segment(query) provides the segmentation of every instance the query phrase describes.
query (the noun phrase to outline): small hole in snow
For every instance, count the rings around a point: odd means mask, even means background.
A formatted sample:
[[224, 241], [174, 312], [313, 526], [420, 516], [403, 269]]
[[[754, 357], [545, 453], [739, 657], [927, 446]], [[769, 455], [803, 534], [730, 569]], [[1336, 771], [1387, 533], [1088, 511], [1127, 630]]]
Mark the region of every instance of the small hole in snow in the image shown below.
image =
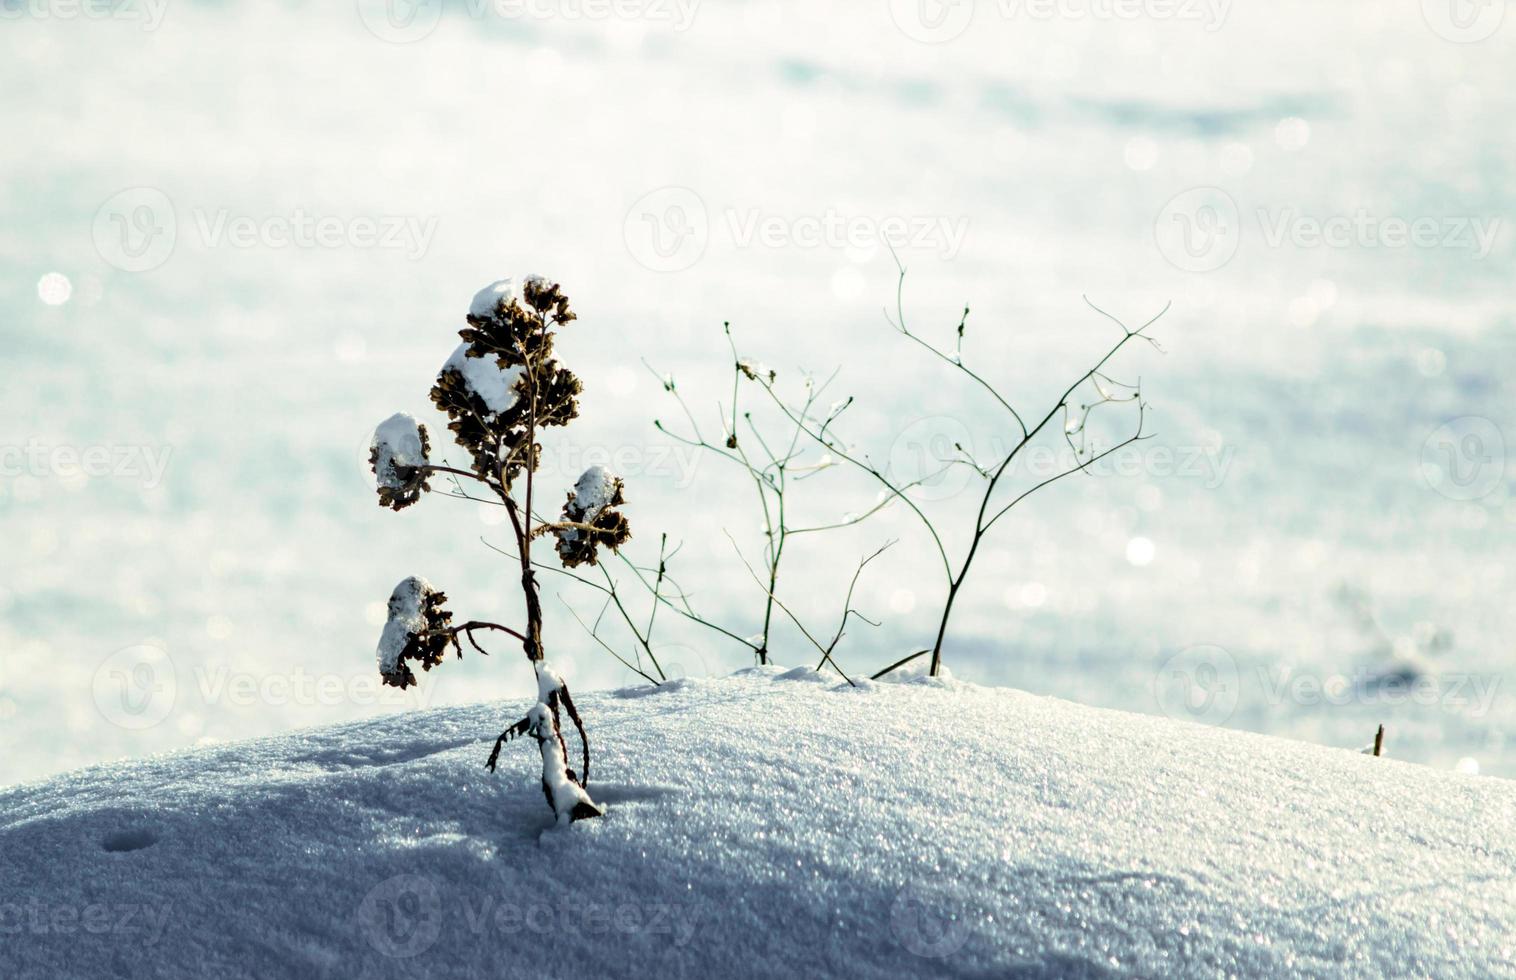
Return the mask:
[[106, 836], [102, 843], [104, 850], [108, 852], [126, 852], [144, 849], [151, 846], [157, 842], [157, 836], [150, 831], [142, 829], [137, 829], [117, 832]]

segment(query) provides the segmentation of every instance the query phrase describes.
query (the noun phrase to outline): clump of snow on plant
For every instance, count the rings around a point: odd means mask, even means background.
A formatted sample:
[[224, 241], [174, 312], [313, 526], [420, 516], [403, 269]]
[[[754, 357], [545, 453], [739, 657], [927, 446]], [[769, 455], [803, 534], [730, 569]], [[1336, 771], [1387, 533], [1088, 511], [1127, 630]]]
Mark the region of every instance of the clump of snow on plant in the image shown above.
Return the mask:
[[486, 318], [494, 315], [498, 306], [502, 301], [507, 304], [518, 297], [513, 280], [508, 277], [489, 284], [478, 291], [470, 302], [469, 314], [478, 318]]
[[[575, 484], [566, 512], [574, 515], [577, 523], [593, 524], [615, 498], [621, 481], [603, 466], [595, 465], [585, 470]], [[578, 532], [575, 528], [562, 530], [562, 537], [571, 542], [577, 540]]]
[[404, 490], [408, 484], [399, 474], [398, 469], [413, 469], [427, 464], [419, 422], [413, 416], [402, 412], [391, 416], [376, 429], [371, 446], [378, 453], [374, 464], [379, 485], [396, 490]]
[[442, 368], [442, 373], [456, 371], [462, 376], [468, 389], [482, 400], [492, 413], [497, 415], [513, 408], [519, 398], [517, 385], [524, 375], [524, 367], [517, 366], [501, 369], [494, 357], [468, 357], [469, 344], [463, 343], [457, 347]]
[[539, 702], [528, 712], [529, 731], [539, 744], [543, 763], [543, 784], [550, 795], [558, 826], [566, 827], [572, 822], [574, 809], [581, 803], [603, 813], [603, 809], [596, 804], [579, 784], [568, 778], [562, 744], [555, 731], [551, 710], [547, 704]]
[[563, 688], [565, 683], [561, 675], [545, 661], [536, 663], [536, 673], [538, 684], [539, 702], [546, 703], [550, 700], [551, 695]]
[[388, 601], [388, 618], [377, 647], [377, 656], [380, 672], [387, 675], [396, 673], [401, 655], [412, 637], [424, 630], [423, 600], [437, 590], [425, 579], [413, 576], [402, 581], [395, 587]]

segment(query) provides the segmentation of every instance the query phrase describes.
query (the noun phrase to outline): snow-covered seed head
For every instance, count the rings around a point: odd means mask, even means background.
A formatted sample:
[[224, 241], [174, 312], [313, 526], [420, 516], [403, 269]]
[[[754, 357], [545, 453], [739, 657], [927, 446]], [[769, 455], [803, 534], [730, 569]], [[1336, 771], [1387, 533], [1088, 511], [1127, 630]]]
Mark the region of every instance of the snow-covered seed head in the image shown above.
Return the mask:
[[624, 504], [623, 481], [601, 466], [591, 466], [581, 475], [573, 490], [569, 491], [562, 515], [563, 523], [580, 526], [557, 528], [553, 532], [557, 538], [557, 551], [565, 566], [572, 567], [582, 564], [596, 564], [598, 560], [598, 547], [604, 545], [615, 551], [631, 536], [627, 517], [613, 509]]
[[402, 580], [394, 589], [388, 603], [388, 618], [377, 648], [377, 660], [384, 684], [406, 689], [416, 683], [415, 675], [406, 661], [417, 661], [426, 671], [440, 663], [452, 639], [447, 635], [438, 635], [437, 631], [447, 629], [453, 615], [445, 609], [446, 595], [435, 588], [424, 578], [414, 576]]
[[370, 466], [375, 475], [380, 505], [398, 511], [418, 501], [421, 493], [430, 490], [425, 468], [429, 462], [430, 444], [426, 428], [408, 413], [396, 413], [376, 428], [371, 445]]
[[508, 277], [491, 283], [480, 289], [471, 300], [468, 317], [482, 319], [498, 316], [503, 309], [508, 307], [517, 300], [518, 296], [514, 281]]
[[470, 303], [466, 327], [458, 332], [463, 342], [442, 367], [431, 393], [434, 404], [449, 416], [454, 439], [473, 457], [473, 471], [484, 480], [510, 485], [523, 468], [537, 468], [539, 451], [532, 438], [532, 427], [563, 426], [577, 416], [580, 381], [554, 358], [554, 329], [576, 319], [560, 286], [541, 276], [527, 276], [518, 287], [514, 280], [502, 279], [481, 289]]
[[439, 374], [439, 384], [447, 383], [459, 387], [467, 396], [478, 400], [485, 406], [484, 419], [491, 420], [508, 411], [518, 403], [522, 394], [520, 384], [526, 373], [523, 366], [507, 366], [497, 357], [471, 355], [469, 344], [460, 344], [444, 364]]

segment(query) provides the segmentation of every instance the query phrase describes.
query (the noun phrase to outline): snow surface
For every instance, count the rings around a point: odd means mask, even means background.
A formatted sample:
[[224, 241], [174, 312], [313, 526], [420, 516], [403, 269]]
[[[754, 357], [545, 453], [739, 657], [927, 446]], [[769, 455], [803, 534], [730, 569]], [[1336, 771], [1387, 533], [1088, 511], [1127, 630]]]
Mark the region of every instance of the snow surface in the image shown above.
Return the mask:
[[402, 652], [412, 637], [426, 628], [421, 605], [423, 598], [436, 590], [426, 579], [412, 576], [402, 580], [394, 589], [388, 602], [388, 617], [377, 648], [377, 657], [380, 673], [387, 676], [396, 672]]
[[478, 291], [471, 300], [469, 312], [473, 317], [483, 318], [492, 316], [502, 300], [507, 302], [517, 298], [517, 291], [512, 279], [505, 278], [489, 284]]
[[425, 465], [427, 460], [423, 450], [418, 420], [409, 414], [401, 412], [390, 417], [376, 429], [371, 446], [379, 451], [375, 464], [378, 485], [394, 489], [403, 489], [407, 484], [396, 472], [396, 466], [413, 468]]
[[1484, 976], [1513, 973], [1516, 854], [1509, 837], [1516, 787], [1502, 779], [1476, 778], [1338, 750], [944, 681], [848, 686], [805, 672], [759, 667], [726, 678], [580, 696], [599, 774], [589, 789], [608, 814], [558, 831], [542, 797], [536, 752], [506, 750], [496, 777], [482, 768], [491, 737], [530, 703], [493, 703], [412, 713], [85, 770], [0, 792], [0, 977], [798, 976]]
[[524, 368], [517, 366], [501, 369], [493, 357], [469, 357], [467, 353], [470, 345], [464, 342], [456, 348], [442, 368], [441, 374], [453, 370], [461, 374], [470, 390], [483, 400], [492, 413], [501, 414], [515, 405], [519, 398], [516, 386], [524, 374]]

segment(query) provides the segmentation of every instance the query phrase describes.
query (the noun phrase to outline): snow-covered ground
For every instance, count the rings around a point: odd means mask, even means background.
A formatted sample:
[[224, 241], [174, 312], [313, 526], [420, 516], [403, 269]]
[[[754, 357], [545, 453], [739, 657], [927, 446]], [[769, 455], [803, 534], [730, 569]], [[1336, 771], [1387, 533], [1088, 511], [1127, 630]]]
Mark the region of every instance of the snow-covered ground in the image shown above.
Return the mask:
[[[580, 315], [560, 349], [587, 387], [582, 420], [547, 447], [554, 496], [597, 462], [623, 475], [637, 557], [652, 560], [661, 531], [685, 543], [675, 570], [744, 635], [756, 630], [756, 594], [722, 530], [755, 553], [758, 520], [739, 475], [668, 442], [650, 423], [675, 414], [639, 357], [673, 374], [713, 426], [728, 359], [718, 325], [730, 318], [745, 349], [789, 379], [844, 364], [837, 391], [859, 396], [848, 435], [904, 466], [944, 439], [1003, 445], [1007, 431], [994, 406], [917, 361], [882, 325], [895, 268], [874, 232], [902, 221], [912, 321], [944, 338], [970, 303], [969, 357], [1023, 406], [1043, 404], [1110, 336], [1080, 294], [1132, 320], [1174, 301], [1158, 332], [1170, 353], [1134, 355], [1117, 377], [1142, 377], [1157, 437], [1132, 470], [1059, 486], [1005, 526], [961, 597], [948, 660], [962, 678], [1156, 714], [1155, 679], [1202, 667], [1232, 684], [1220, 708], [1178, 715], [1347, 748], [1387, 723], [1396, 757], [1511, 776], [1512, 530], [1512, 234], [1399, 247], [1376, 230], [1344, 247], [1312, 239], [1298, 219], [1425, 219], [1487, 229], [1513, 212], [1516, 15], [1469, 44], [1439, 3], [1288, 0], [1181, 5], [1206, 18], [1110, 15], [1120, 4], [1062, 4], [1053, 16], [981, 1], [960, 34], [923, 44], [908, 3], [785, 0], [607, 5], [639, 16], [579, 17], [580, 3], [447, 4], [424, 38], [387, 37], [380, 3], [128, 3], [70, 19], [65, 2], [1, 0], [0, 77], [7, 94], [0, 166], [0, 731], [0, 785], [109, 759], [532, 689], [523, 665], [466, 661], [417, 693], [380, 690], [371, 658], [395, 581], [423, 575], [471, 614], [514, 623], [519, 611], [506, 564], [475, 539], [503, 540], [497, 511], [433, 499], [398, 516], [375, 507], [366, 460], [373, 425], [404, 410], [447, 439], [425, 394], [480, 283], [533, 270], [560, 278]], [[860, 584], [860, 608], [884, 625], [848, 638], [838, 660], [864, 672], [928, 639], [941, 595], [907, 515], [891, 511], [853, 535], [799, 544], [783, 587], [799, 613], [830, 618], [857, 558], [899, 536]], [[549, 594], [547, 643], [581, 690], [630, 682]], [[722, 674], [746, 664], [742, 650], [668, 623], [660, 642], [684, 674]], [[834, 519], [871, 503], [875, 489], [822, 474], [795, 503], [801, 519]], [[1206, 186], [1229, 194], [1242, 232], [1195, 259], [1165, 236], [1226, 206]], [[1415, 696], [1374, 679], [1409, 656], [1428, 683]], [[967, 507], [951, 483], [925, 495], [948, 516]], [[563, 590], [585, 616], [594, 598]]]
[[749, 977], [1492, 976], [1516, 972], [1516, 852], [1509, 837], [1516, 786], [1344, 751], [946, 681], [847, 686], [811, 673], [772, 669], [578, 698], [595, 749], [591, 792], [609, 807], [606, 817], [551, 830], [535, 747], [512, 743], [493, 778], [481, 766], [494, 733], [526, 712], [525, 701], [430, 710], [89, 769], [0, 793], [0, 974], [8, 978], [146, 976], [195, 978], [573, 976]]

